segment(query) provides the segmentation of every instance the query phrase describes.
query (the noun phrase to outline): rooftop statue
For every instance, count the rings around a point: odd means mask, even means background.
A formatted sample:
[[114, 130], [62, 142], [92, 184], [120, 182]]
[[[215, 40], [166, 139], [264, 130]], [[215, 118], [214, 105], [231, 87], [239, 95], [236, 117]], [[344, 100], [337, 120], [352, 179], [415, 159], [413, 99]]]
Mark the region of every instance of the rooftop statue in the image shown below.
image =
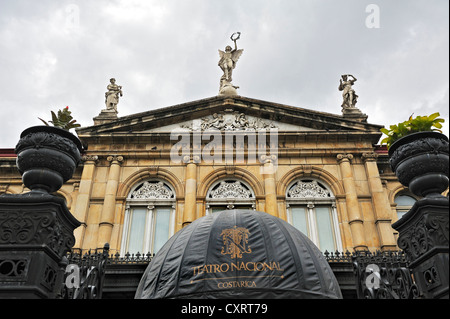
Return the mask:
[[235, 67], [237, 62], [239, 58], [243, 53], [243, 49], [237, 49], [237, 45], [236, 41], [240, 38], [240, 32], [236, 32], [231, 35], [230, 39], [234, 42], [234, 49], [230, 46], [226, 46], [225, 51], [221, 51], [219, 48], [220, 61], [217, 63], [224, 73], [220, 80], [220, 87], [219, 94], [228, 95], [237, 94], [236, 90], [237, 86], [233, 86], [231, 82], [232, 80], [232, 72]]
[[355, 108], [357, 101], [358, 96], [355, 92], [352, 87], [353, 85], [357, 80], [353, 75], [347, 74], [345, 75], [341, 75], [342, 78], [340, 80], [339, 91], [343, 91], [342, 95], [343, 97], [343, 101], [342, 106], [344, 109], [347, 108]]
[[117, 114], [117, 105], [119, 101], [119, 95], [123, 96], [122, 90], [122, 86], [117, 85], [115, 82], [115, 78], [110, 78], [110, 83], [107, 87], [107, 91], [108, 90], [105, 94], [105, 98], [106, 108], [109, 111], [115, 111]]

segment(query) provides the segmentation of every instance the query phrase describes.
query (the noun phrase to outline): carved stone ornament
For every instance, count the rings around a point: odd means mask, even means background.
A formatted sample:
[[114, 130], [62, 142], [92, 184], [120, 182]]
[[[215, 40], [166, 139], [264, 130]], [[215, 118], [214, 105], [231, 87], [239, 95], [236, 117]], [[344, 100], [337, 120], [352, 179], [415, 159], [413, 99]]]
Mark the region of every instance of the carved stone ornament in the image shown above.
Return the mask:
[[378, 154], [374, 152], [367, 152], [362, 154], [362, 158], [363, 160], [368, 162], [372, 161], [376, 161], [378, 157]]
[[173, 199], [174, 195], [173, 191], [166, 185], [162, 181], [154, 182], [150, 182], [146, 181], [137, 190], [132, 192], [131, 198], [136, 199]]
[[288, 198], [294, 198], [298, 199], [305, 198], [331, 198], [331, 193], [325, 187], [321, 185], [316, 181], [299, 181], [290, 188], [288, 192]]
[[276, 162], [278, 158], [277, 155], [273, 154], [269, 155], [261, 155], [260, 158], [260, 162], [263, 164], [270, 163], [274, 163]]
[[353, 159], [353, 155], [351, 154], [338, 154], [337, 156], [338, 162], [344, 161], [348, 160], [349, 161]]
[[118, 164], [122, 162], [123, 162], [124, 159], [123, 156], [117, 155], [112, 155], [107, 157], [107, 161], [112, 162]]
[[96, 163], [99, 159], [100, 158], [96, 155], [85, 155], [81, 157], [83, 158], [82, 159], [85, 163], [87, 162], [91, 162]]
[[211, 199], [249, 199], [253, 198], [253, 194], [244, 184], [239, 181], [223, 181], [214, 187], [214, 189], [210, 192], [209, 197]]
[[259, 118], [252, 120], [249, 119], [246, 114], [238, 112], [219, 112], [207, 117], [201, 119], [201, 124], [197, 126], [192, 125], [186, 126], [181, 127], [186, 128], [192, 131], [207, 130], [241, 131], [252, 131], [277, 128], [272, 122], [268, 123], [265, 121]]

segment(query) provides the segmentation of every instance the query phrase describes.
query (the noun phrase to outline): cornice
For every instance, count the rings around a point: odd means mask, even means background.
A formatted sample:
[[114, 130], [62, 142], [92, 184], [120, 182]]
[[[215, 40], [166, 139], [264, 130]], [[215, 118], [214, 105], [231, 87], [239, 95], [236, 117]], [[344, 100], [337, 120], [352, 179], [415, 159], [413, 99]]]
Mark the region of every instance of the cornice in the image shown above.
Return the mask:
[[116, 120], [108, 123], [86, 127], [76, 129], [77, 134], [82, 137], [104, 134], [133, 133], [158, 127], [164, 125], [175, 124], [184, 121], [196, 118], [201, 118], [210, 115], [214, 112], [223, 111], [231, 109], [242, 112], [249, 115], [296, 125], [310, 127], [317, 130], [330, 131], [375, 132], [381, 136], [379, 129], [383, 126], [353, 120], [340, 115], [323, 112], [304, 108], [238, 96], [228, 97], [216, 96], [208, 98], [184, 103], [120, 117]]

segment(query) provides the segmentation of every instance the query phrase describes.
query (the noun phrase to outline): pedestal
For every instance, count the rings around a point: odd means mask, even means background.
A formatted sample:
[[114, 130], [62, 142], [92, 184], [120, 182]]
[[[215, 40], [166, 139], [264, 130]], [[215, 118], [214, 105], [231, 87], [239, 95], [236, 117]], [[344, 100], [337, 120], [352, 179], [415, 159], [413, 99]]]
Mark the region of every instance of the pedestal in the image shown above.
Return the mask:
[[72, 231], [79, 226], [80, 222], [74, 218], [68, 209], [63, 199], [49, 194], [34, 192], [24, 194], [14, 195], [7, 194], [0, 196], [0, 299], [18, 298], [23, 299], [46, 298], [56, 298], [60, 292], [62, 282], [65, 269], [63, 269], [62, 259], [75, 243], [75, 238]]
[[409, 267], [413, 272], [416, 283], [424, 297], [436, 299], [441, 298], [449, 298], [449, 198], [441, 196], [436, 198], [425, 198], [416, 202], [409, 212], [405, 214], [402, 218], [392, 225], [394, 229], [399, 231], [398, 245], [400, 249], [404, 250], [407, 255], [409, 262]]
[[237, 91], [236, 89], [240, 87], [238, 87], [233, 85], [232, 83], [225, 80], [221, 81], [221, 86], [219, 90], [219, 96], [233, 96], [238, 95]]
[[103, 109], [98, 116], [93, 118], [94, 122], [94, 125], [98, 125], [108, 123], [118, 119], [117, 112], [117, 111], [110, 109]]
[[344, 117], [349, 119], [361, 122], [367, 122], [368, 115], [365, 114], [361, 112], [358, 108], [354, 107], [350, 107], [352, 108], [343, 108], [342, 111]]

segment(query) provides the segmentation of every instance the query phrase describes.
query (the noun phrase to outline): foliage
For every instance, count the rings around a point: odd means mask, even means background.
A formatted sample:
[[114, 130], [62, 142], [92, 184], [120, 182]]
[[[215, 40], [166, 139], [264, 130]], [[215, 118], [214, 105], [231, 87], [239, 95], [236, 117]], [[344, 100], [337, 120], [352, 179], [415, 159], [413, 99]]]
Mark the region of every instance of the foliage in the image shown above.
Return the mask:
[[437, 117], [441, 115], [437, 112], [427, 116], [418, 116], [412, 119], [412, 114], [408, 120], [397, 124], [398, 125], [391, 125], [389, 129], [385, 128], [379, 130], [387, 136], [383, 140], [382, 138], [381, 144], [386, 144], [388, 148], [397, 140], [403, 137], [413, 133], [427, 131], [436, 131], [442, 133], [441, 129], [444, 119]]
[[[52, 121], [48, 121], [53, 124], [54, 127], [58, 127], [67, 131], [72, 128], [80, 127], [81, 125], [77, 123], [76, 122], [71, 115], [71, 111], [69, 111], [69, 107], [67, 106], [61, 110], [58, 110], [57, 116], [52, 110], [51, 113], [52, 117]], [[39, 118], [45, 125], [49, 126], [49, 124], [45, 121], [43, 119]]]

